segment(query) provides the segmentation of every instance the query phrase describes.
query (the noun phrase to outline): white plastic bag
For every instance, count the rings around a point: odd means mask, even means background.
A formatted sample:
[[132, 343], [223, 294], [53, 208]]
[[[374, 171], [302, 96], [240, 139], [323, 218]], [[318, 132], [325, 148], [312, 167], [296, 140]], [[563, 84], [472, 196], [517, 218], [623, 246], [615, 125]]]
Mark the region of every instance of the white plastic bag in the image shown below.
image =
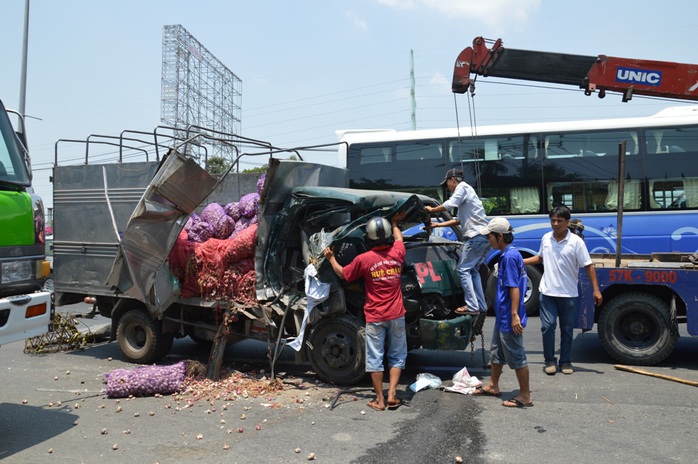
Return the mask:
[[465, 394], [472, 394], [476, 388], [482, 386], [482, 382], [475, 376], [470, 376], [466, 367], [464, 367], [455, 374], [452, 379], [453, 381], [453, 386], [444, 387], [444, 390]]
[[410, 387], [411, 391], [417, 392], [425, 388], [435, 389], [440, 387], [442, 383], [441, 379], [437, 376], [429, 373], [421, 373], [417, 375], [416, 380]]

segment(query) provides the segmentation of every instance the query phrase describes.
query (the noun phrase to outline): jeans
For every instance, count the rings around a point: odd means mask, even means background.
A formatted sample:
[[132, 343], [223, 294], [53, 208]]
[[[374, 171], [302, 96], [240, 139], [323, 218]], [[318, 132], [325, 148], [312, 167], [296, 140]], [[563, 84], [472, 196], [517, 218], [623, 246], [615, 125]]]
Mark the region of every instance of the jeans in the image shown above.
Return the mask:
[[388, 346], [387, 357], [388, 367], [404, 369], [407, 355], [407, 348], [405, 324], [404, 316], [390, 321], [366, 323], [366, 372], [383, 372], [384, 368], [383, 364], [385, 351], [386, 341]]
[[457, 271], [464, 293], [464, 301], [470, 310], [485, 312], [487, 309], [482, 282], [479, 272], [480, 266], [484, 261], [491, 248], [487, 236], [483, 235], [478, 235], [469, 239], [464, 243], [460, 260], [457, 267]]
[[571, 364], [571, 354], [573, 337], [573, 333], [578, 307], [578, 297], [553, 297], [540, 294], [540, 316], [544, 358], [546, 364], [552, 363], [557, 365], [557, 360], [555, 357], [555, 335], [556, 325], [558, 317], [560, 321], [560, 365], [565, 364]]

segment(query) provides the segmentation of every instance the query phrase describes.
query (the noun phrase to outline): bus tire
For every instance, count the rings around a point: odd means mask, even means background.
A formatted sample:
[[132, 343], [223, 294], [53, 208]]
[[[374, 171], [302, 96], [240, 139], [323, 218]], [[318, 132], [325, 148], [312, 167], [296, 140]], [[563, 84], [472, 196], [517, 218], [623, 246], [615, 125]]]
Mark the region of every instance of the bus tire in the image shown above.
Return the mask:
[[669, 308], [667, 304], [659, 298], [650, 294], [638, 292], [619, 294], [606, 304], [598, 320], [598, 332], [602, 345], [609, 355], [617, 361], [625, 364], [638, 365], [654, 365], [666, 359], [672, 352], [677, 342], [678, 333], [672, 325]]
[[309, 336], [308, 356], [311, 364], [318, 377], [326, 382], [341, 385], [354, 385], [365, 377], [365, 328], [359, 320], [349, 314], [339, 316], [322, 318], [313, 328]]
[[172, 335], [163, 333], [160, 324], [151, 317], [144, 309], [132, 309], [123, 314], [118, 323], [116, 334], [117, 342], [126, 360], [133, 363], [148, 364], [154, 362], [168, 354], [172, 346], [173, 340]]
[[538, 268], [532, 265], [527, 265], [526, 269], [528, 280], [527, 282], [528, 288], [524, 297], [524, 301], [526, 308], [526, 312], [529, 317], [538, 315], [540, 307], [540, 293], [539, 288], [542, 275]]

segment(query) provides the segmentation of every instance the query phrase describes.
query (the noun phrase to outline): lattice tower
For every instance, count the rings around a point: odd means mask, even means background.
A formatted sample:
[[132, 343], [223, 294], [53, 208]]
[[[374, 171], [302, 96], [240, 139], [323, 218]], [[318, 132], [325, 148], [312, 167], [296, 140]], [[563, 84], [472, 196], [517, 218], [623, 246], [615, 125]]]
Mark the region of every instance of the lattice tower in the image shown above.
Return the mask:
[[[241, 130], [241, 115], [242, 81], [229, 69], [211, 53], [181, 25], [165, 25], [163, 28], [161, 98], [161, 121], [166, 125], [182, 129], [184, 135], [189, 127], [194, 132], [203, 132], [205, 128], [223, 133], [239, 135]], [[223, 144], [212, 144], [206, 151], [208, 157], [215, 156], [223, 157], [230, 160], [235, 152], [230, 146]]]

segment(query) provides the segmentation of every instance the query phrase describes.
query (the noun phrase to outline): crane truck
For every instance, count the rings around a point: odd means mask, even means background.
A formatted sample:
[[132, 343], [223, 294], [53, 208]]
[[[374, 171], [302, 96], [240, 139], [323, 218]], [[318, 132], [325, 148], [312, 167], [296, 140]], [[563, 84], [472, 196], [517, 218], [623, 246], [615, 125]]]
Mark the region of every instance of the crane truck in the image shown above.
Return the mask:
[[[686, 323], [689, 335], [698, 335], [698, 253], [652, 253], [648, 255], [623, 255], [619, 252], [614, 256], [592, 254], [604, 304], [595, 308], [591, 287], [584, 272], [580, 272], [580, 308], [577, 327], [589, 331], [596, 322], [601, 343], [609, 355], [619, 362], [636, 365], [654, 365], [666, 359], [674, 349], [679, 335], [678, 323]], [[507, 78], [578, 86], [587, 96], [597, 93], [603, 99], [607, 92], [621, 92], [623, 102], [631, 101], [633, 94], [687, 100], [698, 100], [698, 65], [670, 62], [612, 57], [604, 55], [588, 56], [505, 48], [501, 39], [490, 41], [482, 37], [476, 37], [471, 47], [465, 48], [456, 58], [451, 91], [462, 94], [473, 90], [477, 76]], [[619, 163], [619, 195], [622, 191], [622, 162]], [[625, 149], [619, 148], [619, 161], [625, 156]], [[623, 210], [621, 201], [618, 211], [620, 225]]]

